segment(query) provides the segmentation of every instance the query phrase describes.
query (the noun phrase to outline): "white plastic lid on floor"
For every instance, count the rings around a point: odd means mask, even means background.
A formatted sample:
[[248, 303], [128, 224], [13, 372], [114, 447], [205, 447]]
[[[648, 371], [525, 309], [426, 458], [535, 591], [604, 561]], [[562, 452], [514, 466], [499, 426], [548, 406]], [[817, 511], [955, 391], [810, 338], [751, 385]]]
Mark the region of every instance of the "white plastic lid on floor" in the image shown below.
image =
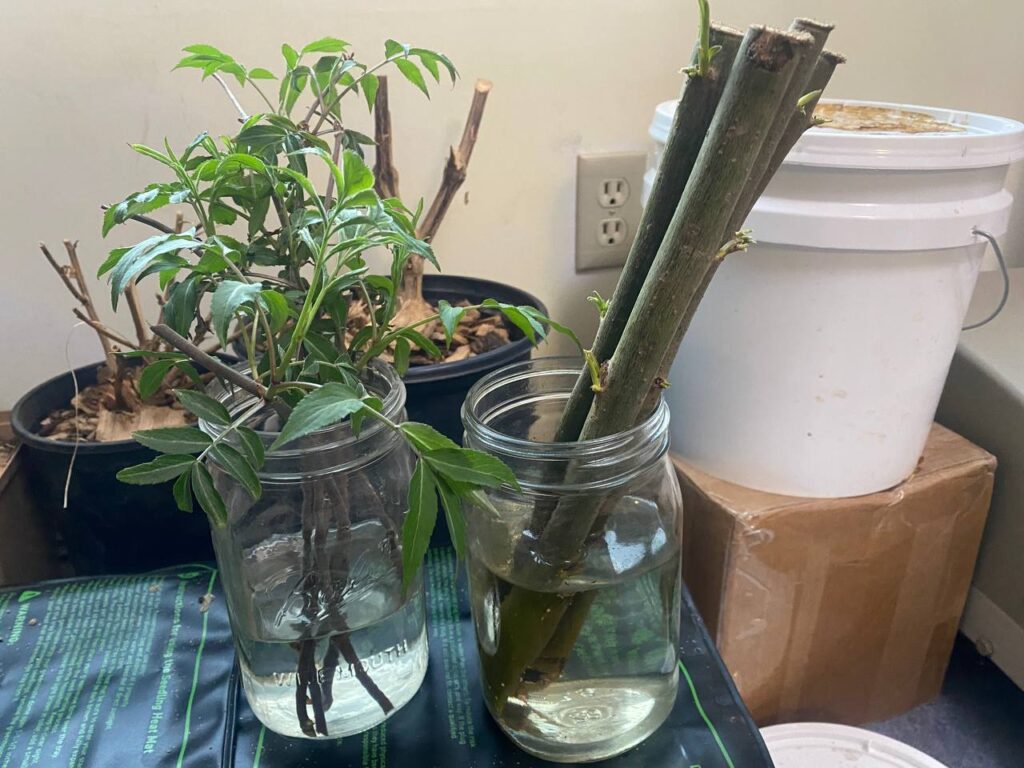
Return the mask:
[[854, 727], [824, 723], [796, 723], [764, 727], [761, 732], [776, 768], [880, 768], [948, 768], [941, 763], [918, 750], [889, 737]]

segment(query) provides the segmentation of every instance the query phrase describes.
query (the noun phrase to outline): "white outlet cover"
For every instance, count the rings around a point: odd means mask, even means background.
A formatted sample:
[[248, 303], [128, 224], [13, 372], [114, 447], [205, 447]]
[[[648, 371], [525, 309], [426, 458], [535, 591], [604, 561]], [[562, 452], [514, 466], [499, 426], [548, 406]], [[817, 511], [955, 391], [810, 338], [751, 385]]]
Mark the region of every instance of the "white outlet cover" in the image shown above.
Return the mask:
[[619, 267], [624, 264], [637, 229], [642, 211], [640, 196], [647, 160], [646, 152], [579, 154], [577, 161], [576, 213], [576, 272]]

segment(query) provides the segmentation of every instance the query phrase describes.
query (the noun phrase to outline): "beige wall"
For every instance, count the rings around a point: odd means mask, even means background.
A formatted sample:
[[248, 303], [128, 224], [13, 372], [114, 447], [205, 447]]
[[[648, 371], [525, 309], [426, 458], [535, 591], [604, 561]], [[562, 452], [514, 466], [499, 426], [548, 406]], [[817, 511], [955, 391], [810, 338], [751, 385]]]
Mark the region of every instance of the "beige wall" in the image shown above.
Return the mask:
[[[467, 186], [469, 204], [454, 207], [436, 242], [447, 272], [485, 276], [518, 284], [541, 297], [556, 316], [591, 331], [595, 322], [583, 298], [593, 289], [611, 292], [614, 273], [573, 274], [573, 183], [576, 152], [647, 148], [646, 128], [653, 105], [677, 94], [680, 68], [692, 44], [696, 5], [688, 0], [416, 0], [265, 2], [233, 0], [93, 0], [75, 3], [39, 0], [1, 4], [0, 92], [4, 182], [0, 251], [6, 267], [0, 280], [0, 345], [6, 370], [0, 380], [0, 409], [8, 408], [27, 387], [66, 368], [65, 346], [72, 323], [69, 298], [35, 250], [38, 239], [57, 245], [62, 237], [79, 238], [85, 263], [94, 270], [108, 249], [146, 232], [123, 229], [105, 243], [99, 238], [99, 203], [115, 200], [152, 179], [159, 169], [129, 152], [127, 142], [185, 142], [200, 131], [230, 132], [234, 114], [212, 81], [200, 84], [194, 71], [170, 73], [180, 47], [196, 41], [217, 44], [250, 65], [279, 66], [279, 42], [301, 43], [328, 33], [351, 39], [366, 60], [389, 36], [448, 52], [465, 78], [454, 90], [441, 89], [429, 103], [410, 88], [396, 89], [397, 154], [405, 197], [433, 194], [448, 142], [457, 139], [474, 78], [484, 76], [495, 82]], [[851, 58], [833, 83], [832, 95], [925, 103], [991, 112], [1024, 119], [1024, 50], [1019, 39], [1024, 23], [1024, 4], [1008, 0], [713, 0], [715, 17], [737, 26], [757, 20], [784, 26], [797, 13], [838, 22], [833, 46]], [[98, 345], [85, 328], [70, 337], [70, 360], [77, 365], [99, 358]]]

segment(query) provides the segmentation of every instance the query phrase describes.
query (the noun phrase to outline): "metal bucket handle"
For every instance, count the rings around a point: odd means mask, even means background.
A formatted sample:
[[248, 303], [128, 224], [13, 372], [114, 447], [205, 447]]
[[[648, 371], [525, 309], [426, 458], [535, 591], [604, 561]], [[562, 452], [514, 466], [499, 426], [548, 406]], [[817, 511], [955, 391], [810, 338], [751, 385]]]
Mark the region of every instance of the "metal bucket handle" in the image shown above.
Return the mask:
[[996, 256], [1003, 280], [1003, 289], [1001, 298], [997, 306], [987, 317], [980, 321], [962, 327], [962, 330], [970, 330], [979, 328], [989, 323], [997, 317], [1004, 308], [1008, 300], [1010, 285], [1007, 267], [1003, 254], [996, 238], [990, 233], [975, 227], [972, 231], [974, 235], [982, 237], [991, 245]]

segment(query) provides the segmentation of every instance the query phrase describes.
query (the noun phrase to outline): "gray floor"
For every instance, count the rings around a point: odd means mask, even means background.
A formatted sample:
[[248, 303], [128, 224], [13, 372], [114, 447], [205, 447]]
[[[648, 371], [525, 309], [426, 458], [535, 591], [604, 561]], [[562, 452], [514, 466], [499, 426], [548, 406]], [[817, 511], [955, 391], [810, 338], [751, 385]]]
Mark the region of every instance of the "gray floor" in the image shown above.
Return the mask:
[[896, 718], [867, 726], [871, 730], [890, 736], [918, 748], [951, 768], [1024, 768], [1024, 693], [990, 661], [978, 654], [971, 642], [961, 635], [956, 643], [941, 695], [938, 699]]

